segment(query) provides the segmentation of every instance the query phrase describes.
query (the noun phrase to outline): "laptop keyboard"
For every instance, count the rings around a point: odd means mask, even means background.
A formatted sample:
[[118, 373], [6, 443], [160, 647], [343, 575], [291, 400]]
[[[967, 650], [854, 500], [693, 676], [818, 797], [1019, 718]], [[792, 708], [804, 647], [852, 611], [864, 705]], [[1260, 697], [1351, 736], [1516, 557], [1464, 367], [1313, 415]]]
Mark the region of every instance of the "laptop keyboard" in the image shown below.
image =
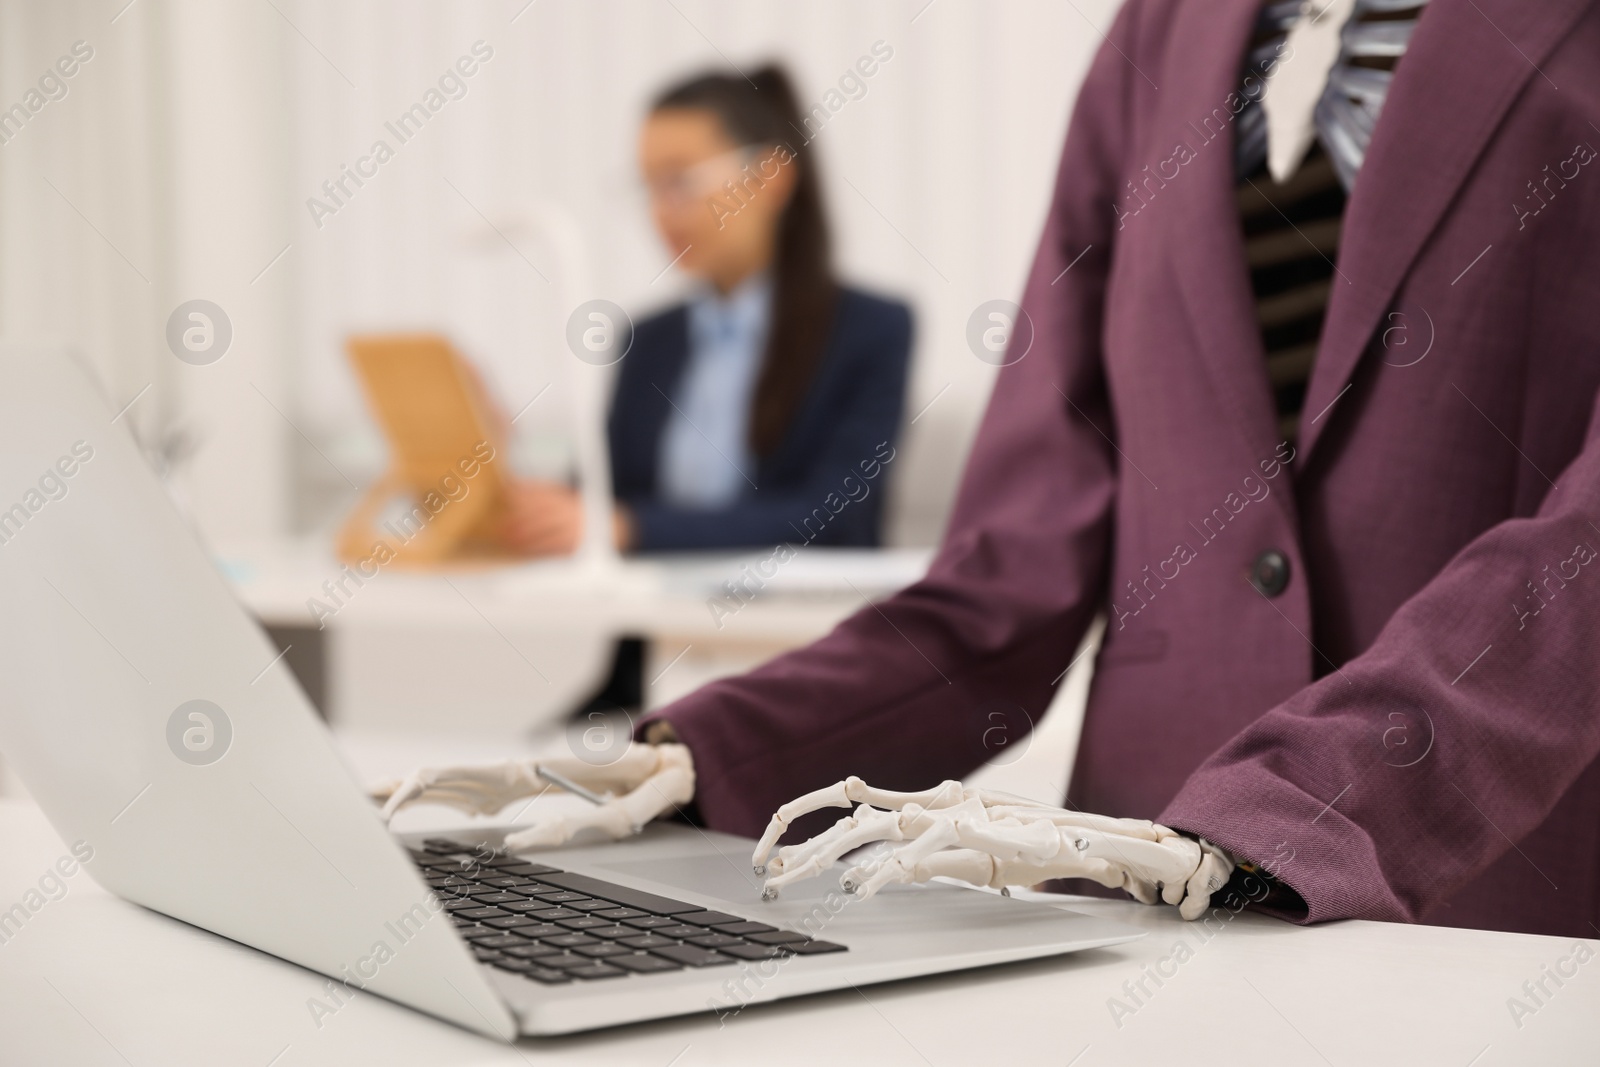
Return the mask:
[[410, 853], [479, 962], [546, 984], [622, 977], [844, 951], [847, 947], [766, 924], [537, 863], [487, 848], [432, 838]]

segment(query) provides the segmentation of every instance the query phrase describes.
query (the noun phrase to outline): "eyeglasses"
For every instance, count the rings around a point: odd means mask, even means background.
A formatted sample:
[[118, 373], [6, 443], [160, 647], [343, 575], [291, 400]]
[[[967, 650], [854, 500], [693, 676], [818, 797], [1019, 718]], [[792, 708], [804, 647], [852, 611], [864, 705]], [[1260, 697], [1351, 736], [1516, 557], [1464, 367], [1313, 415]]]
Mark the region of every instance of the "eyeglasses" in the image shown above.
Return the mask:
[[688, 167], [643, 179], [643, 186], [649, 196], [669, 207], [678, 208], [693, 205], [719, 190], [724, 183], [736, 177], [757, 155], [756, 147], [746, 146], [702, 161]]

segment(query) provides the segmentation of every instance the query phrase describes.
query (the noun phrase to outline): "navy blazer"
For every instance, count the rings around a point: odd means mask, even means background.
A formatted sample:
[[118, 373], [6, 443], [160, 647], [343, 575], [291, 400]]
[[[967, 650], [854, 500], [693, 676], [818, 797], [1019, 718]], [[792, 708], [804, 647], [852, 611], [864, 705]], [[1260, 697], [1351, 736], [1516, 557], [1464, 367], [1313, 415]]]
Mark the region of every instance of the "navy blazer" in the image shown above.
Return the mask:
[[608, 424], [614, 495], [633, 512], [637, 548], [645, 551], [773, 546], [781, 542], [877, 546], [888, 460], [902, 414], [911, 338], [911, 315], [905, 304], [841, 286], [832, 332], [812, 383], [779, 446], [747, 473], [752, 482], [728, 508], [690, 511], [659, 500], [656, 489], [659, 447], [689, 354], [687, 304], [680, 304], [638, 323], [616, 382]]

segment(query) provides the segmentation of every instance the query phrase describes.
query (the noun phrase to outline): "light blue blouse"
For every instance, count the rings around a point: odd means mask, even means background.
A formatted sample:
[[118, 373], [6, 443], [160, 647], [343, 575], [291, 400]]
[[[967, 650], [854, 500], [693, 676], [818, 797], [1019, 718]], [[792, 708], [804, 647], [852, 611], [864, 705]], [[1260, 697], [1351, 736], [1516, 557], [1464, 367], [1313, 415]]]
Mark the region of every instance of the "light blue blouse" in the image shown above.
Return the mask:
[[669, 505], [695, 510], [713, 510], [731, 505], [746, 488], [753, 488], [756, 460], [747, 443], [749, 410], [766, 343], [771, 303], [771, 281], [765, 273], [750, 278], [724, 297], [709, 289], [692, 300], [688, 309], [688, 359], [662, 433], [657, 472], [658, 494]]

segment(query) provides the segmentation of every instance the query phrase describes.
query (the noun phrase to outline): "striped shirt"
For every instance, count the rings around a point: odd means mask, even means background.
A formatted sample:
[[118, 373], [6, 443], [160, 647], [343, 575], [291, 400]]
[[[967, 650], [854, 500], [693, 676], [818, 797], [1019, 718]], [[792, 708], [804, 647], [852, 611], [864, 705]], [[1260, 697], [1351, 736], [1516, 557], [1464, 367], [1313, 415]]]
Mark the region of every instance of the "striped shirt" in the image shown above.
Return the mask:
[[[1235, 147], [1238, 205], [1253, 293], [1282, 440], [1295, 439], [1335, 274], [1344, 210], [1399, 59], [1404, 52], [1426, 0], [1357, 0], [1352, 16], [1341, 33], [1342, 48], [1314, 113], [1317, 140], [1299, 169], [1283, 183], [1274, 182], [1267, 169], [1267, 127], [1257, 88], [1238, 118]], [[1301, 10], [1301, 0], [1270, 0], [1261, 11], [1247, 55], [1243, 77], [1261, 79], [1264, 66], [1282, 55], [1280, 47]]]

